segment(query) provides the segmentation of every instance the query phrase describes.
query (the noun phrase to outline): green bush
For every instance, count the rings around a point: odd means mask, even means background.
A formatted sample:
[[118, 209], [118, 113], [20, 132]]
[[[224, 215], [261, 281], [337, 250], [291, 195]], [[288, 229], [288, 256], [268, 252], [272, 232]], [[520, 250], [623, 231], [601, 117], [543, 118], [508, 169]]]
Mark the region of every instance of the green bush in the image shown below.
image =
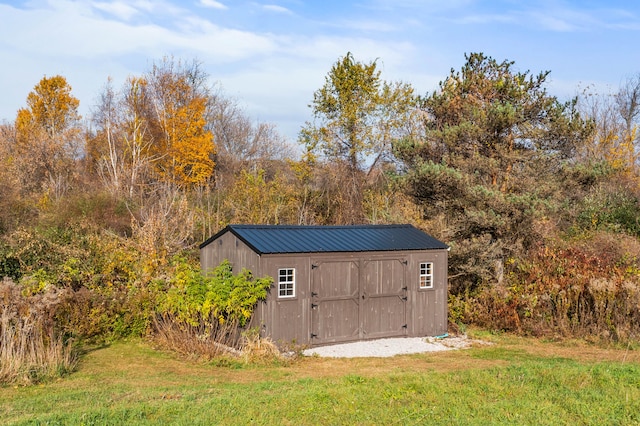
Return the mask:
[[239, 274], [233, 275], [231, 263], [225, 261], [213, 271], [211, 275], [203, 275], [199, 266], [183, 257], [175, 257], [172, 263], [174, 270], [169, 281], [169, 289], [159, 296], [159, 301], [153, 325], [155, 342], [164, 348], [189, 356], [204, 357], [210, 359], [222, 354], [238, 355], [243, 327], [247, 325], [258, 302], [265, 299], [273, 279], [266, 277], [255, 280], [249, 270], [243, 269]]
[[267, 291], [273, 280], [268, 277], [254, 279], [250, 271], [244, 269], [237, 275], [233, 275], [231, 263], [226, 260], [214, 270], [212, 275], [203, 275], [198, 266], [181, 257], [176, 257], [173, 261], [175, 269], [175, 275], [169, 282], [170, 288], [160, 302], [159, 307], [160, 313], [173, 315], [177, 321], [193, 326], [216, 321], [221, 324], [228, 322], [233, 322], [243, 326], [249, 321], [257, 302], [266, 298]]

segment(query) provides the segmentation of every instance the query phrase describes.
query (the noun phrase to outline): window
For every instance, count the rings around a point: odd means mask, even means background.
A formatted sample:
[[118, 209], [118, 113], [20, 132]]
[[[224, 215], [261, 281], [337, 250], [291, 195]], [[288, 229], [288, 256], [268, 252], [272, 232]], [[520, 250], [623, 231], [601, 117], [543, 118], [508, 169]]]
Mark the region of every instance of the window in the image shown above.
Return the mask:
[[295, 297], [295, 268], [284, 268], [278, 270], [278, 296], [283, 298], [288, 297]]
[[433, 263], [429, 262], [424, 263], [420, 263], [420, 274], [419, 281], [421, 289], [433, 288]]

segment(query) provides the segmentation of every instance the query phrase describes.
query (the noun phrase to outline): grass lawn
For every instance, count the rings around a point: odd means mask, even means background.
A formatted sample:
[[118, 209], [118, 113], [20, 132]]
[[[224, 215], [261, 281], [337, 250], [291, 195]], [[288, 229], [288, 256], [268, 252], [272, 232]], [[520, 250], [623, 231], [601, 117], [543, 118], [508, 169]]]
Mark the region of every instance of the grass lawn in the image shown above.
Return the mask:
[[375, 424], [394, 425], [435, 424], [516, 424], [520, 425], [571, 424], [640, 424], [640, 353], [636, 350], [602, 348], [581, 342], [556, 343], [510, 336], [486, 336], [496, 344], [454, 351], [382, 358], [332, 359], [309, 357], [278, 365], [248, 365], [232, 362], [199, 363], [180, 359], [168, 353], [156, 351], [143, 341], [120, 342], [84, 354], [77, 372], [53, 382], [29, 387], [0, 387], [0, 424], [173, 424], [196, 425], [228, 424], [303, 425]]

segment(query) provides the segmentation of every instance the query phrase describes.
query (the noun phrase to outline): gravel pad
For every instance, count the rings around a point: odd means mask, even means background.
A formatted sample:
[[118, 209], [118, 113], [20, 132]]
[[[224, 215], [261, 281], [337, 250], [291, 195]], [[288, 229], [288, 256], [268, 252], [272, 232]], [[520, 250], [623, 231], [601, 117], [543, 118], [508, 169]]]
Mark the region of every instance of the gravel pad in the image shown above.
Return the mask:
[[390, 338], [356, 342], [316, 347], [303, 351], [303, 355], [310, 356], [330, 357], [339, 358], [370, 357], [388, 357], [397, 355], [449, 350], [462, 348], [470, 346], [470, 342], [461, 337], [450, 337], [439, 339], [438, 338]]

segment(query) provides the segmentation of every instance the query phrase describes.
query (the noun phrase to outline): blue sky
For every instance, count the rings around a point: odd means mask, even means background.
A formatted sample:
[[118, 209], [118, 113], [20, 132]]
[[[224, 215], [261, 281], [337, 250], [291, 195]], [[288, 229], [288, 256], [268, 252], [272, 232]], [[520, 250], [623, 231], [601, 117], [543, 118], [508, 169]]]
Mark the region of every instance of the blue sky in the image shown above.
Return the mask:
[[599, 93], [614, 92], [625, 79], [640, 73], [640, 2], [628, 1], [405, 0], [308, 1], [298, 0], [175, 0], [89, 1], [60, 0], [0, 1], [0, 120], [12, 121], [31, 90], [43, 76], [64, 75], [81, 103], [81, 113], [87, 116], [110, 76], [117, 88], [130, 75], [140, 75], [167, 54], [186, 61], [199, 60], [214, 83], [219, 85], [227, 96], [236, 98], [252, 119], [276, 124], [281, 133], [294, 143], [300, 128], [310, 117], [309, 103], [335, 61], [349, 51], [361, 62], [377, 60], [384, 80], [410, 82], [419, 94], [431, 93], [453, 68], [457, 70], [464, 64], [464, 53], [482, 52], [498, 60], [512, 60], [520, 71], [551, 71], [547, 87], [551, 93], [565, 100], [588, 86]]

